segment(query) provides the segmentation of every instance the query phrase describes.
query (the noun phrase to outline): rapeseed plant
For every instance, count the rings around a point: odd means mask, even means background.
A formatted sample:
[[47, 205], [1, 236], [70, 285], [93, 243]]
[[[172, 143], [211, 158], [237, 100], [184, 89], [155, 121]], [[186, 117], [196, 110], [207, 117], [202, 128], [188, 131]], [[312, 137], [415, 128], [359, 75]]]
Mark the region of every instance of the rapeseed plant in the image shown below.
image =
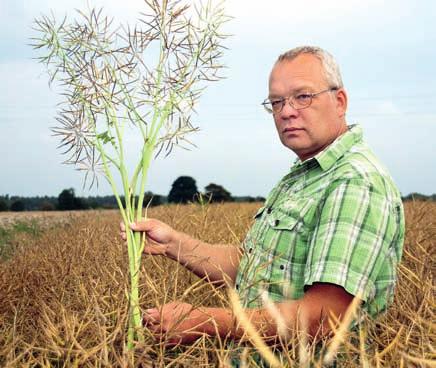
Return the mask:
[[[144, 219], [144, 195], [151, 159], [163, 151], [169, 154], [174, 146], [188, 141], [186, 135], [197, 129], [191, 124], [191, 115], [197, 102], [207, 83], [221, 79], [224, 34], [220, 31], [223, 25], [229, 18], [225, 15], [221, 4], [214, 6], [211, 1], [190, 7], [177, 1], [165, 0], [145, 0], [147, 13], [142, 14], [137, 25], [133, 27], [126, 25], [114, 26], [113, 20], [103, 15], [103, 10], [89, 9], [87, 13], [77, 9], [77, 19], [70, 20], [66, 17], [59, 23], [54, 16], [43, 16], [35, 20], [34, 28], [39, 35], [33, 39], [33, 47], [44, 52], [37, 60], [46, 65], [51, 81], [59, 81], [64, 99], [56, 119], [59, 125], [52, 130], [62, 140], [60, 145], [68, 157], [64, 162], [86, 172], [85, 183], [89, 180], [92, 187], [100, 173], [107, 179], [117, 200], [127, 230], [130, 223]], [[141, 235], [128, 230], [127, 235], [130, 281], [130, 316], [127, 345], [131, 350], [136, 342], [143, 341], [138, 284], [141, 257], [145, 240]], [[138, 151], [138, 160], [133, 173], [129, 176], [125, 161], [127, 147], [124, 133], [127, 128], [135, 128], [142, 138]], [[116, 173], [121, 177], [122, 191], [116, 185]]]

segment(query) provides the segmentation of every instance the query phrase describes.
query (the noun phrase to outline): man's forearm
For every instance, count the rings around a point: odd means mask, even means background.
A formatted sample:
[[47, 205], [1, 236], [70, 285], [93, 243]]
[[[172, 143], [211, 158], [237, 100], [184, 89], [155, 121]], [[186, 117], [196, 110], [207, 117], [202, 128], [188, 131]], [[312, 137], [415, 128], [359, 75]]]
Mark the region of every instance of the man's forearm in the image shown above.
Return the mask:
[[212, 245], [193, 238], [186, 234], [182, 233], [178, 233], [177, 237], [167, 255], [171, 258], [175, 260], [200, 277], [207, 277], [210, 281], [220, 283], [234, 283], [241, 255], [240, 248], [230, 245]]
[[[196, 311], [200, 317], [199, 318], [204, 321], [198, 330], [210, 336], [219, 336], [222, 338], [228, 338], [238, 340], [251, 339], [247, 333], [246, 328], [240, 321], [240, 316], [236, 317], [234, 313], [231, 309], [221, 308], [201, 308]], [[265, 341], [274, 341], [279, 334], [294, 328], [298, 313], [298, 302], [292, 302], [282, 303], [277, 305], [281, 313], [281, 318], [286, 322], [285, 326], [278, 327], [277, 321], [266, 308], [252, 308], [244, 310], [245, 317], [259, 334]]]
[[[347, 293], [342, 287], [336, 285], [316, 283], [310, 288], [301, 299], [272, 304], [272, 307], [244, 309], [246, 318], [266, 341], [273, 341], [279, 334], [283, 339], [298, 328], [302, 329], [312, 336], [320, 337], [329, 332], [330, 326], [328, 319], [332, 314], [341, 320], [353, 299], [352, 295]], [[247, 338], [246, 331], [238, 316], [229, 309], [221, 308], [200, 308], [195, 311], [202, 322], [200, 331], [212, 336], [217, 335], [236, 339]]]

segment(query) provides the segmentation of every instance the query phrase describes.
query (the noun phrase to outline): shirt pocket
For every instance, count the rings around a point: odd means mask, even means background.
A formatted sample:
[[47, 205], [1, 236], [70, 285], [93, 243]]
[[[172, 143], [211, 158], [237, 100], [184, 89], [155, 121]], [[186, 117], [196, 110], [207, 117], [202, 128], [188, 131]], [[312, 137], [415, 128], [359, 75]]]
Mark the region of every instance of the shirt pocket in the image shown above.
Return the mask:
[[312, 210], [314, 210], [315, 200], [311, 198], [304, 198], [296, 200], [289, 199], [279, 203], [273, 208], [266, 221], [269, 227], [264, 249], [274, 254], [274, 257], [278, 257], [294, 264], [304, 264], [306, 260], [309, 238], [311, 231], [309, 226]]
[[285, 230], [303, 232], [304, 230], [308, 230], [310, 222], [313, 217], [313, 212], [315, 209], [315, 200], [312, 198], [302, 198], [297, 200], [289, 199], [283, 201], [277, 204], [275, 208], [271, 210], [271, 215], [268, 222], [270, 226], [277, 230]]

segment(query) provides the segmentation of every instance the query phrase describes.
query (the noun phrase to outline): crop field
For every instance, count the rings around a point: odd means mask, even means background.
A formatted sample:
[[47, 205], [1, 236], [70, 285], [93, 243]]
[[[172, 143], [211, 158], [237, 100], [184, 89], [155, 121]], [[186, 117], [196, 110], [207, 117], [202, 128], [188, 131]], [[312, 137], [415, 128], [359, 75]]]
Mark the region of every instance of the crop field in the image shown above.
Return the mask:
[[[18, 219], [4, 213], [0, 219], [0, 366], [7, 367], [227, 367], [234, 350], [243, 351], [242, 366], [251, 367], [250, 357], [254, 349], [247, 343], [239, 347], [217, 338], [203, 337], [190, 346], [168, 347], [161, 341], [156, 341], [145, 328], [145, 342], [138, 345], [133, 353], [124, 348], [126, 334], [128, 275], [127, 249], [119, 234], [120, 217], [117, 211], [85, 211], [72, 214], [56, 213], [23, 214]], [[394, 303], [389, 310], [375, 321], [364, 320], [357, 332], [351, 332], [343, 339], [338, 352], [338, 367], [436, 367], [436, 327], [434, 277], [436, 254], [436, 202], [406, 202], [405, 206], [406, 216], [406, 237], [403, 260], [399, 268], [399, 279]], [[241, 245], [259, 203], [241, 204], [225, 204], [162, 206], [149, 209], [148, 216], [160, 219], [177, 229], [210, 243]], [[226, 290], [218, 289], [188, 272], [176, 263], [161, 257], [144, 256], [141, 269], [140, 302], [143, 309], [180, 299], [196, 306], [230, 306]], [[319, 356], [314, 357], [312, 348], [306, 349], [305, 340], [297, 336], [281, 347], [284, 366], [295, 367], [321, 366]], [[329, 341], [323, 341], [323, 347], [328, 350]]]

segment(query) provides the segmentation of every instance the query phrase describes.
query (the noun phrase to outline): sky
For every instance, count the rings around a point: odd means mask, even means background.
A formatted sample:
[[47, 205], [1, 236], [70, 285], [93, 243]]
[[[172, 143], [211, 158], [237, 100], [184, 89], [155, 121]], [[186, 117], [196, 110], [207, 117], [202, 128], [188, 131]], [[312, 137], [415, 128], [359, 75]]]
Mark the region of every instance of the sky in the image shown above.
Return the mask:
[[[189, 137], [196, 146], [190, 150], [176, 149], [167, 157], [159, 156], [152, 164], [148, 178], [147, 191], [167, 195], [175, 178], [182, 175], [193, 176], [200, 191], [211, 182], [222, 185], [234, 195], [266, 196], [270, 190], [288, 171], [296, 156], [280, 143], [271, 115], [267, 114], [260, 104], [268, 94], [268, 78], [272, 65], [279, 54], [291, 48], [306, 44], [320, 46], [334, 55], [341, 68], [342, 76], [349, 99], [347, 123], [361, 123], [366, 141], [388, 169], [404, 196], [412, 192], [436, 194], [436, 47], [436, 1], [372, 0], [313, 0], [309, 2], [282, 0], [259, 1], [229, 0], [224, 3], [228, 15], [234, 18], [226, 24], [224, 31], [232, 35], [226, 42], [224, 79], [209, 86], [201, 98], [192, 122], [201, 129]], [[96, 0], [92, 1], [42, 0], [36, 1], [0, 0], [0, 78], [2, 82], [0, 97], [0, 195], [40, 196], [44, 195], [57, 196], [63, 189], [73, 187], [79, 196], [112, 194], [110, 186], [101, 177], [98, 188], [83, 187], [84, 173], [61, 163], [65, 158], [57, 147], [59, 142], [49, 129], [56, 125], [56, 105], [60, 100], [59, 91], [48, 86], [48, 79], [43, 67], [33, 59], [38, 55], [29, 45], [36, 32], [32, 30], [32, 20], [52, 11], [56, 18], [74, 14], [74, 8], [86, 9], [88, 5], [100, 7], [117, 22], [133, 24], [145, 7], [143, 0]], [[126, 157], [129, 164], [133, 165], [138, 148], [132, 146]]]

